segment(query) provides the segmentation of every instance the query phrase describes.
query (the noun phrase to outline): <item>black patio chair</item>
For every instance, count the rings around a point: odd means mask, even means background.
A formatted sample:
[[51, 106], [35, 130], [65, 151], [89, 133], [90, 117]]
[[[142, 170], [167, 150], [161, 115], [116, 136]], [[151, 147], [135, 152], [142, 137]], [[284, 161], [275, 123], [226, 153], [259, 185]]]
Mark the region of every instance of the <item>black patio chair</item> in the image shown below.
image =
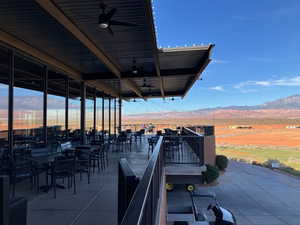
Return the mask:
[[89, 185], [90, 181], [90, 177], [92, 165], [92, 157], [93, 155], [91, 151], [86, 149], [77, 149], [76, 152], [76, 172], [79, 172], [80, 178], [81, 181], [82, 179], [82, 173], [86, 173], [87, 174], [88, 182]]
[[115, 146], [116, 151], [122, 151], [126, 150], [127, 137], [126, 133], [123, 133], [119, 135], [116, 140], [114, 144]]
[[95, 149], [95, 146], [91, 152], [91, 162], [93, 170], [93, 174], [95, 171], [96, 165], [99, 173], [101, 171], [99, 170], [104, 170], [106, 167], [106, 156], [105, 147], [107, 144], [105, 145], [101, 145], [99, 148], [97, 144], [97, 146]]
[[67, 179], [68, 183], [67, 184], [69, 189], [73, 186], [73, 193], [76, 194], [76, 162], [75, 158], [71, 158], [67, 159], [57, 157], [52, 164], [51, 168], [51, 172], [47, 175], [51, 175], [51, 185], [54, 191], [54, 198], [56, 198], [56, 196], [57, 180], [60, 179], [64, 181], [64, 179]]

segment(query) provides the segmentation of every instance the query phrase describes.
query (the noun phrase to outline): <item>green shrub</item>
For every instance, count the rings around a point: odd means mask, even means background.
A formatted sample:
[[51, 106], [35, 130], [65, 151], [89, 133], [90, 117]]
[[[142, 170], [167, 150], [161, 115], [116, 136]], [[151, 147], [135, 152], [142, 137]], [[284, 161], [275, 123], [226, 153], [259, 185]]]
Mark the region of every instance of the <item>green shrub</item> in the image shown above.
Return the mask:
[[206, 183], [209, 184], [215, 181], [219, 176], [219, 169], [215, 166], [207, 164], [206, 165], [207, 170], [204, 173], [203, 171], [203, 176]]
[[222, 170], [222, 171], [226, 169], [228, 165], [228, 158], [226, 156], [222, 155], [217, 155], [216, 158], [216, 166], [220, 169], [218, 170]]

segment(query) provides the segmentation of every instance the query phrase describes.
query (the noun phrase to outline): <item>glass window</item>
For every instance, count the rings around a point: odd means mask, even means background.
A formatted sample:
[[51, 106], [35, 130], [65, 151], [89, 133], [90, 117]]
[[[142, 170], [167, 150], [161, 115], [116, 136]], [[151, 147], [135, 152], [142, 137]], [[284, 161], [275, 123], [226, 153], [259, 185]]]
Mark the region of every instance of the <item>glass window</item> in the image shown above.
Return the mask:
[[48, 84], [47, 107], [47, 128], [48, 142], [50, 143], [61, 139], [66, 137], [65, 126], [65, 109], [66, 103], [65, 104], [66, 97], [65, 99], [66, 93], [66, 81], [67, 77], [60, 73], [56, 72], [52, 70], [48, 72]]
[[47, 99], [47, 125], [48, 129], [47, 133], [48, 137], [48, 142], [53, 141], [57, 140], [56, 139], [64, 136], [65, 126], [65, 97], [48, 94]]
[[96, 128], [98, 131], [102, 131], [102, 98], [97, 98], [96, 105]]
[[86, 131], [91, 131], [93, 130], [94, 112], [94, 101], [90, 99], [86, 99], [86, 110], [85, 127]]
[[8, 82], [9, 72], [8, 68], [9, 62], [9, 53], [8, 51], [1, 48], [0, 49], [0, 58], [1, 64], [3, 64], [4, 65], [0, 67], [0, 151], [3, 147], [7, 146], [8, 132], [7, 133], [8, 127]]
[[71, 98], [73, 99], [69, 99], [69, 126], [68, 126], [71, 131], [79, 130], [80, 128], [80, 98]]
[[115, 104], [116, 103], [114, 98], [113, 100], [112, 98], [111, 103], [111, 132], [112, 134], [116, 134], [116, 115], [115, 111], [116, 113], [115, 109], [116, 111]]
[[44, 141], [43, 134], [43, 75], [44, 68], [41, 65], [35, 64], [24, 58], [25, 57], [15, 56], [15, 76], [14, 99], [14, 119], [13, 123], [14, 129], [14, 144], [18, 146], [23, 144], [43, 142]]
[[119, 125], [120, 127], [119, 120], [119, 103], [118, 99], [116, 99], [117, 103], [116, 101], [116, 132], [120, 131], [119, 130]]
[[80, 121], [81, 116], [80, 112], [81, 108], [80, 93], [80, 82], [74, 81], [75, 80], [70, 80], [69, 83], [69, 100], [68, 119], [68, 128], [70, 131], [71, 137], [74, 133], [74, 135], [80, 135], [80, 131], [79, 133], [80, 127]]
[[109, 99], [107, 98], [105, 99], [104, 100], [104, 131], [108, 133], [109, 129]]

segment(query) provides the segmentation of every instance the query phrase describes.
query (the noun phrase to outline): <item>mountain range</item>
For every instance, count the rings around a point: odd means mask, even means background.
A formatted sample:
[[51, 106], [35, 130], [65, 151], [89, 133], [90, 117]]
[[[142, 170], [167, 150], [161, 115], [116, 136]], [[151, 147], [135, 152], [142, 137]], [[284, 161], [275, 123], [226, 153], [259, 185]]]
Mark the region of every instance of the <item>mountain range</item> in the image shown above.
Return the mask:
[[125, 119], [131, 120], [130, 119], [154, 118], [152, 119], [159, 118], [220, 118], [224, 119], [231, 118], [290, 118], [288, 119], [300, 118], [300, 95], [294, 95], [288, 97], [279, 99], [274, 101], [267, 102], [259, 105], [249, 106], [233, 106], [210, 108], [200, 109], [188, 111], [179, 111], [157, 112], [152, 112], [140, 114], [136, 114], [126, 115]]

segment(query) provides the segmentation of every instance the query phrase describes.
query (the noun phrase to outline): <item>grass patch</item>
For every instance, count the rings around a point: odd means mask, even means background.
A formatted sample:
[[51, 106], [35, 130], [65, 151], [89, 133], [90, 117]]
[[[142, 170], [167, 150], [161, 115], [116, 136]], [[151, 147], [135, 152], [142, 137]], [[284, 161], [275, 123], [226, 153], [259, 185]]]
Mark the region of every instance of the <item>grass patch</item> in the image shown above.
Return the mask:
[[[223, 147], [217, 147], [217, 154], [221, 154], [226, 156], [231, 159], [241, 159], [251, 163], [255, 161], [259, 163], [263, 163], [269, 160], [270, 159], [276, 159], [286, 166], [296, 171], [295, 174], [300, 173], [300, 150], [294, 149], [272, 149], [257, 147], [244, 147], [246, 148], [240, 147], [231, 147], [227, 146], [225, 147], [221, 146]], [[287, 170], [286, 172], [290, 171], [293, 172], [291, 170]]]
[[282, 171], [298, 177], [300, 177], [300, 171], [294, 169], [290, 167], [285, 167], [287, 168], [279, 168], [281, 169], [278, 169]]

